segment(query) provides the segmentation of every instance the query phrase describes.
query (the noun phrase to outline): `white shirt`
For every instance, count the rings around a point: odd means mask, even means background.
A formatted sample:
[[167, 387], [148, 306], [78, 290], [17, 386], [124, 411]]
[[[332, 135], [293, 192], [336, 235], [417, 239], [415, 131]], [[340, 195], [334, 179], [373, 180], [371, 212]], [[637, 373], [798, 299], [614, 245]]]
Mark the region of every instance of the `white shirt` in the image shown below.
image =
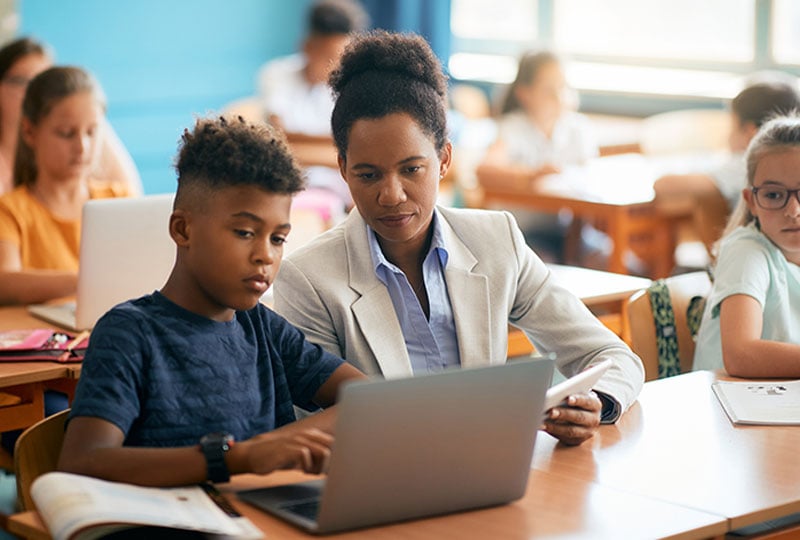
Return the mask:
[[303, 73], [306, 63], [304, 54], [297, 53], [286, 57], [276, 59], [264, 65], [259, 71], [257, 81], [259, 96], [268, 115], [276, 115], [280, 117], [286, 131], [311, 135], [330, 135], [331, 131], [330, 121], [334, 103], [331, 90], [325, 82], [310, 86]]
[[746, 178], [747, 174], [744, 154], [737, 153], [732, 155], [719, 167], [710, 173], [715, 182], [716, 186], [728, 202], [729, 208], [732, 211], [736, 206], [741, 196], [742, 189], [746, 187], [747, 182]]
[[526, 115], [523, 111], [519, 110], [504, 115], [499, 121], [499, 136], [506, 146], [510, 162], [535, 168], [547, 164], [562, 167], [566, 165], [580, 165], [598, 155], [598, 146], [589, 119], [583, 115], [572, 112], [563, 113], [554, 127], [552, 137], [548, 138]]
[[[693, 366], [695, 370], [713, 370], [724, 368], [719, 321], [719, 306], [724, 299], [735, 294], [744, 294], [755, 298], [762, 306], [763, 322], [761, 339], [800, 344], [800, 267], [786, 260], [782, 252], [763, 234], [751, 224], [736, 230], [721, 242], [719, 258], [715, 270], [714, 284], [706, 304], [697, 341]], [[769, 358], [763, 358], [763, 362], [769, 362]]]

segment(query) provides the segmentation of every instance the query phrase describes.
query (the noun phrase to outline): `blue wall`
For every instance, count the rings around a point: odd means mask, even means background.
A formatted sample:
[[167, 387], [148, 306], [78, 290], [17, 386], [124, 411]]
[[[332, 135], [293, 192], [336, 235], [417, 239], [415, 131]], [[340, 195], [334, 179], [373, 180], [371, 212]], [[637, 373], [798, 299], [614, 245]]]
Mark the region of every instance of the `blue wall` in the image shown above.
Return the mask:
[[255, 73], [264, 60], [295, 51], [304, 33], [304, 16], [310, 0], [73, 0], [66, 2], [47, 0], [18, 0], [21, 22], [20, 34], [30, 34], [48, 43], [55, 49], [57, 62], [85, 66], [98, 78], [108, 97], [108, 117], [135, 160], [147, 193], [169, 192], [175, 190], [175, 174], [171, 167], [178, 140], [184, 128], [192, 125], [196, 116], [212, 112], [231, 100], [255, 93]]

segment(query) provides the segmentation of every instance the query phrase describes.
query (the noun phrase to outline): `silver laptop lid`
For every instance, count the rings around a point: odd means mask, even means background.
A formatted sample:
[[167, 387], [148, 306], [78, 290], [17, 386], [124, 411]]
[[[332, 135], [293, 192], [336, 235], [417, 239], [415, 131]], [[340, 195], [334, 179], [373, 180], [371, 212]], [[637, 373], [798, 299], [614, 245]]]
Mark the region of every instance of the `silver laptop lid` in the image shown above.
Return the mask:
[[520, 498], [525, 492], [537, 430], [540, 425], [545, 395], [553, 374], [553, 360], [542, 359], [481, 368], [452, 370], [437, 374], [390, 381], [355, 382], [344, 387], [339, 403], [336, 438], [317, 523], [316, 532], [329, 532], [505, 503]]
[[101, 199], [88, 201], [83, 208], [80, 254], [80, 265], [76, 301], [75, 326], [82, 329], [91, 328], [102, 315], [116, 304], [150, 293], [164, 285], [174, 263], [176, 249], [168, 230], [174, 194], [166, 194], [131, 198]]

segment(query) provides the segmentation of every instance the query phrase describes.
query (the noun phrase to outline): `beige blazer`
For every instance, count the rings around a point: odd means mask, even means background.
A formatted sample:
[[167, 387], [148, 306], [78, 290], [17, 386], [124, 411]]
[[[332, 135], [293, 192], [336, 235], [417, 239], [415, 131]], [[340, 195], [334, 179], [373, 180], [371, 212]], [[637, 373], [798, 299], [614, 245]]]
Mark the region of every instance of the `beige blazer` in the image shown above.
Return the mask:
[[[644, 373], [641, 361], [617, 336], [602, 325], [577, 297], [555, 284], [548, 268], [526, 244], [514, 218], [507, 212], [438, 208], [444, 243], [449, 254], [445, 278], [454, 316], [461, 363], [465, 368], [506, 362], [509, 323], [522, 329], [541, 352], [556, 352], [558, 368], [568, 377], [594, 363], [610, 357], [615, 363], [595, 388], [616, 398], [625, 410], [636, 399], [643, 383]], [[376, 276], [370, 256], [366, 223], [355, 209], [343, 223], [296, 251], [284, 261], [274, 285], [275, 310], [304, 332], [307, 338], [332, 353], [343, 357], [366, 373], [392, 377], [411, 376], [412, 370], [400, 324], [387, 289]]]

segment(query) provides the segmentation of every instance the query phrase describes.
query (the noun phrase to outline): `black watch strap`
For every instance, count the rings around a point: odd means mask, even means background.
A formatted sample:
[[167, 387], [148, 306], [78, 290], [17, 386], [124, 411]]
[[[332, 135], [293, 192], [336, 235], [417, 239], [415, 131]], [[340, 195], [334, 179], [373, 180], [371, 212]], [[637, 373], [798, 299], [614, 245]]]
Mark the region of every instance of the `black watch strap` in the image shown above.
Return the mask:
[[203, 436], [200, 441], [201, 450], [205, 457], [207, 465], [207, 480], [216, 483], [224, 483], [230, 481], [230, 474], [225, 459], [225, 453], [230, 449], [233, 444], [234, 437], [228, 433], [216, 432]]

